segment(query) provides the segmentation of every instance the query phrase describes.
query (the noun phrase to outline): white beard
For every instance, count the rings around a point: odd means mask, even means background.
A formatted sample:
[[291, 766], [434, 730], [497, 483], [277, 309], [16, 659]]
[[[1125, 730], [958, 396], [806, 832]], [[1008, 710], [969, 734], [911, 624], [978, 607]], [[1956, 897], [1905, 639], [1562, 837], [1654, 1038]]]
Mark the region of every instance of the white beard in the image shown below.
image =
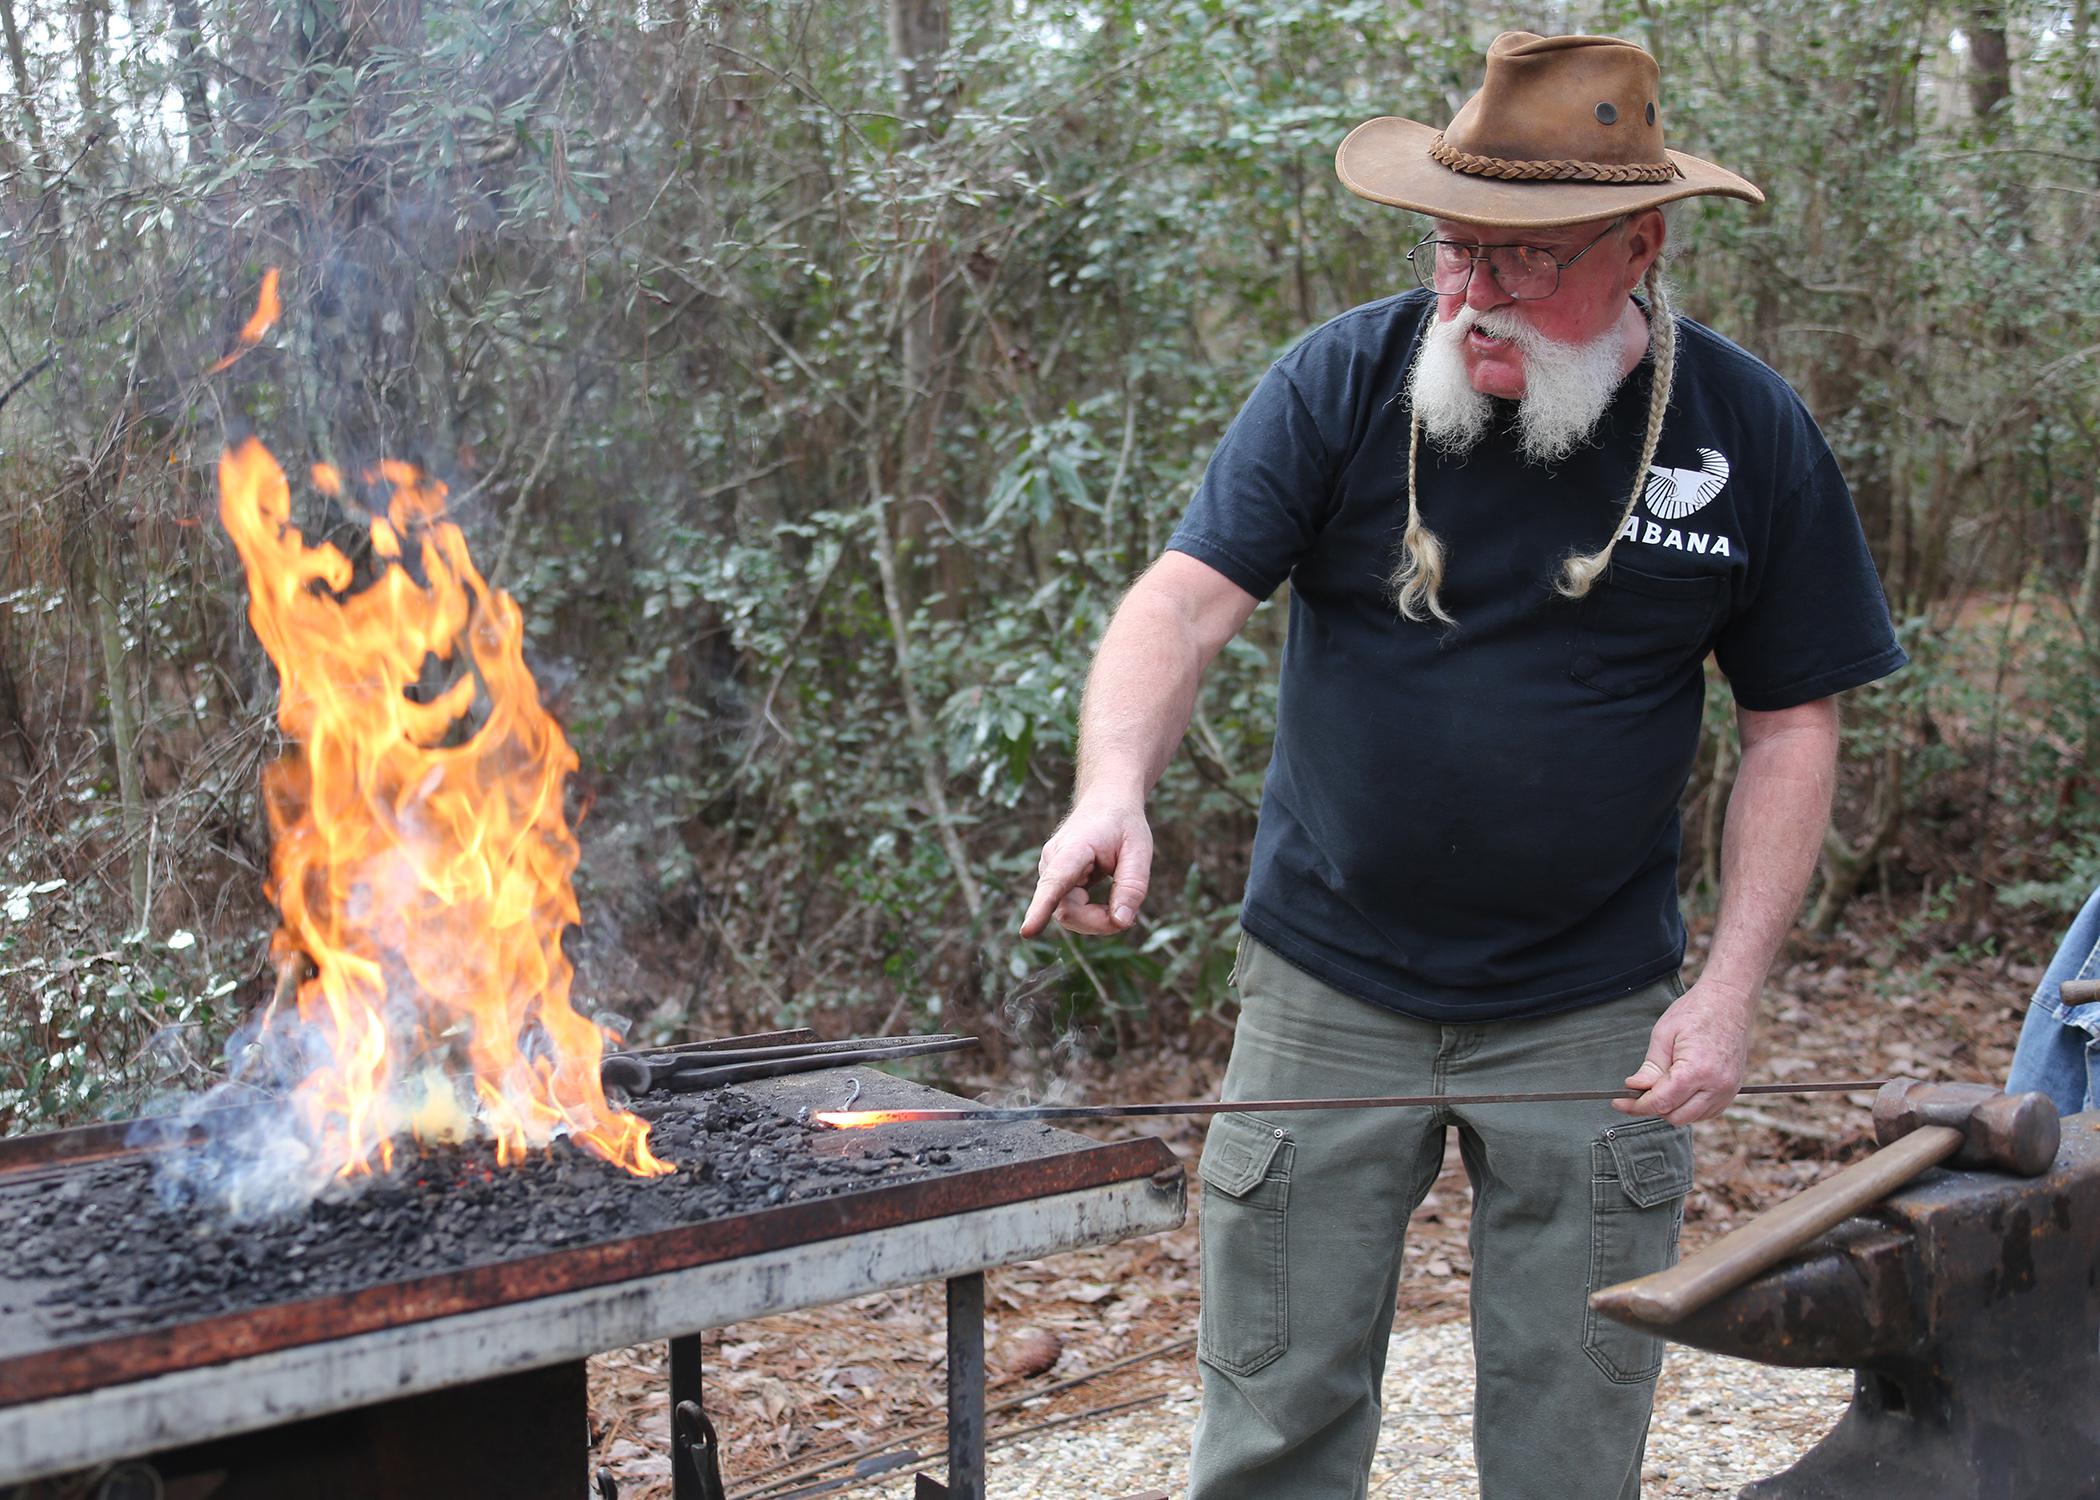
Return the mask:
[[1620, 333], [1616, 327], [1586, 344], [1569, 344], [1547, 338], [1511, 312], [1463, 307], [1450, 320], [1432, 320], [1409, 380], [1409, 397], [1425, 431], [1438, 448], [1455, 457], [1469, 452], [1487, 430], [1494, 413], [1493, 399], [1471, 386], [1462, 349], [1464, 337], [1473, 327], [1516, 344], [1523, 357], [1525, 393], [1517, 403], [1520, 453], [1528, 461], [1548, 468], [1565, 458], [1594, 432], [1623, 378], [1620, 371]]

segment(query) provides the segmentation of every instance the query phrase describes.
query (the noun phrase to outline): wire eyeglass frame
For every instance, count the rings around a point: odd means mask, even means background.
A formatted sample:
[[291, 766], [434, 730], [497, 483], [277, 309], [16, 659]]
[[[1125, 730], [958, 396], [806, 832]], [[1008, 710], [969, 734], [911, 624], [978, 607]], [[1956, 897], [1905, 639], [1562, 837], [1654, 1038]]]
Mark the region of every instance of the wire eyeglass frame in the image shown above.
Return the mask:
[[[1621, 216], [1564, 261], [1542, 247], [1513, 242], [1477, 246], [1427, 235], [1405, 255], [1421, 286], [1440, 296], [1463, 296], [1484, 259], [1497, 286], [1513, 301], [1544, 300], [1558, 292], [1563, 272], [1628, 221], [1629, 216]], [[1454, 287], [1439, 286], [1439, 261], [1446, 250], [1466, 256], [1465, 272]], [[1504, 260], [1497, 253], [1507, 251], [1543, 258], [1544, 264], [1510, 266], [1506, 275]], [[1528, 287], [1550, 267], [1551, 281], [1544, 291], [1520, 290], [1511, 284], [1513, 279]]]

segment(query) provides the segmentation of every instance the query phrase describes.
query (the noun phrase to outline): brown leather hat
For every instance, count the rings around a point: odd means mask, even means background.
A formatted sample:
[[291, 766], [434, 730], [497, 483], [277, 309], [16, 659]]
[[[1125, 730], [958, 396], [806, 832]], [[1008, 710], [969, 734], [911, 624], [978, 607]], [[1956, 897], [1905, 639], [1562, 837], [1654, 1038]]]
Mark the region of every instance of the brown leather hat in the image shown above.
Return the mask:
[[1526, 32], [1504, 32], [1489, 46], [1484, 83], [1444, 131], [1396, 117], [1375, 118], [1354, 129], [1337, 150], [1336, 170], [1346, 188], [1367, 199], [1458, 222], [1511, 228], [1545, 228], [1617, 216], [1676, 199], [1712, 193], [1762, 203], [1762, 191], [1732, 171], [1663, 146], [1658, 65], [1652, 55], [1634, 43], [1603, 36], [1542, 37]]

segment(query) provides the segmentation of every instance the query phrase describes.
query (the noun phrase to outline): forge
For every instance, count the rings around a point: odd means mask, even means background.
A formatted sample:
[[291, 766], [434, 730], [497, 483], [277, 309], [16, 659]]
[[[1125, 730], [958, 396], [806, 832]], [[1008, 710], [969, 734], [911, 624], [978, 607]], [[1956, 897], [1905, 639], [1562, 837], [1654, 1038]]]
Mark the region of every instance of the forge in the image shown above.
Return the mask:
[[[140, 1460], [167, 1494], [217, 1500], [496, 1495], [512, 1500], [575, 1500], [589, 1485], [582, 1362], [591, 1353], [668, 1338], [676, 1432], [700, 1438], [699, 1331], [933, 1279], [949, 1283], [950, 1461], [946, 1483], [922, 1480], [922, 1494], [983, 1496], [983, 1271], [1005, 1264], [1172, 1227], [1185, 1216], [1185, 1177], [1171, 1152], [1154, 1139], [1105, 1144], [1042, 1125], [958, 1122], [865, 1132], [827, 1130], [805, 1118], [854, 1094], [878, 1108], [954, 1106], [954, 1098], [870, 1068], [833, 1069], [635, 1102], [672, 1174], [641, 1178], [566, 1144], [504, 1167], [484, 1142], [407, 1153], [391, 1175], [324, 1196], [298, 1215], [238, 1226], [161, 1199], [153, 1156], [108, 1126], [0, 1141], [0, 1486]], [[712, 1496], [704, 1453], [676, 1455], [680, 1500]]]
[[[984, 1496], [983, 1273], [990, 1267], [1177, 1225], [1186, 1211], [1183, 1169], [1156, 1140], [1106, 1145], [1037, 1124], [967, 1120], [897, 1132], [833, 1131], [808, 1116], [856, 1102], [907, 1110], [960, 1103], [864, 1064], [969, 1045], [955, 1036], [836, 1050], [799, 1031], [608, 1057], [616, 1030], [577, 1007], [565, 936], [579, 924], [568, 780], [581, 763], [527, 668], [520, 606], [476, 568], [439, 480], [387, 457], [354, 475], [314, 462], [302, 484], [357, 525], [358, 547], [308, 540], [295, 522], [293, 480], [253, 436], [222, 453], [219, 511], [249, 581], [249, 622], [278, 672], [284, 753], [264, 770], [277, 988], [229, 1049], [227, 1082], [154, 1129], [107, 1126], [0, 1142], [0, 1487], [71, 1475], [55, 1493], [104, 1500], [411, 1500], [417, 1496], [576, 1500], [587, 1487], [586, 1356], [667, 1338], [677, 1500], [723, 1500], [699, 1363], [701, 1329], [928, 1280], [948, 1282], [949, 1466], [945, 1484], [921, 1476], [921, 1495]], [[274, 268], [225, 368], [282, 313]]]

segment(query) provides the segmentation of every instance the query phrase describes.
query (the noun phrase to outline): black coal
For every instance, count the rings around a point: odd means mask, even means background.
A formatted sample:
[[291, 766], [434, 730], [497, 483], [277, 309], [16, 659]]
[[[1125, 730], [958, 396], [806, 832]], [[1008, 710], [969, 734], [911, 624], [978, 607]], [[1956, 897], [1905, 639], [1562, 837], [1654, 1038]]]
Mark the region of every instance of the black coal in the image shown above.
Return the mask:
[[563, 1141], [515, 1166], [500, 1166], [486, 1141], [405, 1151], [389, 1176], [338, 1185], [296, 1214], [236, 1224], [199, 1207], [165, 1201], [151, 1156], [122, 1158], [0, 1188], [0, 1324], [25, 1314], [51, 1338], [118, 1333], [613, 1240], [814, 1198], [1011, 1160], [1015, 1135], [970, 1127], [930, 1140], [922, 1126], [894, 1145], [885, 1132], [837, 1132], [806, 1124], [742, 1090], [728, 1087], [708, 1095], [637, 1100], [634, 1111], [652, 1123], [651, 1150], [679, 1168], [669, 1176], [639, 1179]]

